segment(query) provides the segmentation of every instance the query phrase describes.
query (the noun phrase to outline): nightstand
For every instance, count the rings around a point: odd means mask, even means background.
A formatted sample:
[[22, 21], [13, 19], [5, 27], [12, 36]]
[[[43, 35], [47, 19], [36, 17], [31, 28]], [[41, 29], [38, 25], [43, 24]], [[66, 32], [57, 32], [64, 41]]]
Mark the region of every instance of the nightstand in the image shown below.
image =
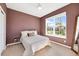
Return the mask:
[[7, 44], [7, 46], [8, 46], [21, 43], [19, 38], [17, 37], [18, 38], [14, 38], [13, 43]]

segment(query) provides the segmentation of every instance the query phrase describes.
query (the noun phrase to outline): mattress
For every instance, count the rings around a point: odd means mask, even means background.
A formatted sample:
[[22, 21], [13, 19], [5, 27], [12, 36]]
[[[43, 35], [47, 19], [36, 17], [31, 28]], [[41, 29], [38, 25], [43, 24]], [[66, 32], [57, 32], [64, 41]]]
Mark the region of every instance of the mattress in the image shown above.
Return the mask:
[[47, 45], [48, 45], [49, 39], [48, 37], [37, 35], [29, 37], [21, 37], [21, 39], [20, 39], [23, 44], [26, 50], [27, 49], [27, 45], [28, 43], [30, 47], [31, 45], [31, 48], [33, 52], [33, 53], [39, 50]]

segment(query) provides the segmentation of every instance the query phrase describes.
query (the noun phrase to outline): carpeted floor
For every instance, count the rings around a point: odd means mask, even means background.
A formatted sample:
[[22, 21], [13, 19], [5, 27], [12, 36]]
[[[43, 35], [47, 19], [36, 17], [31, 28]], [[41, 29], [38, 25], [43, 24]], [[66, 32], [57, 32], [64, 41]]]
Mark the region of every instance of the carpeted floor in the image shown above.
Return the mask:
[[[51, 41], [51, 45], [49, 46], [47, 46], [39, 51], [35, 53], [35, 56], [76, 56], [76, 54], [70, 49], [66, 47], [56, 44], [52, 42]], [[8, 46], [6, 50], [4, 52], [3, 50], [2, 56], [22, 56], [24, 51], [24, 48], [22, 44], [15, 44], [17, 45]]]

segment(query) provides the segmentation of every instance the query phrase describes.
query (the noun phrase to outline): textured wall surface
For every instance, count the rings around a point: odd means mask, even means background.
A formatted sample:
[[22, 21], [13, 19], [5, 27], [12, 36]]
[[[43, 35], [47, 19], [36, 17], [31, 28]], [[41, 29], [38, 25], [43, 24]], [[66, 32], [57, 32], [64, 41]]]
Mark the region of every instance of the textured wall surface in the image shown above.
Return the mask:
[[[40, 35], [40, 19], [37, 17], [33, 16], [23, 13], [13, 10], [8, 8], [7, 11], [7, 43], [13, 43], [14, 42], [14, 38], [16, 38], [20, 37], [20, 32], [23, 30], [32, 29], [36, 29]], [[18, 39], [17, 38], [17, 40], [18, 40]]]

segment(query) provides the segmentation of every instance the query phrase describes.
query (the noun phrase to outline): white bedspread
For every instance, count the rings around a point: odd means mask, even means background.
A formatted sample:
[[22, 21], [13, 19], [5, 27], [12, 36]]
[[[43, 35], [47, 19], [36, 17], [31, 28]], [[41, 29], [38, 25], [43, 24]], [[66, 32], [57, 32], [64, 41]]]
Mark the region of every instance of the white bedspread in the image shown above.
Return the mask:
[[33, 52], [33, 53], [43, 48], [47, 45], [48, 45], [49, 41], [49, 38], [44, 36], [36, 35], [35, 36], [27, 37], [21, 37], [20, 41], [22, 42], [26, 50], [27, 48], [27, 44], [30, 44], [31, 48]]

